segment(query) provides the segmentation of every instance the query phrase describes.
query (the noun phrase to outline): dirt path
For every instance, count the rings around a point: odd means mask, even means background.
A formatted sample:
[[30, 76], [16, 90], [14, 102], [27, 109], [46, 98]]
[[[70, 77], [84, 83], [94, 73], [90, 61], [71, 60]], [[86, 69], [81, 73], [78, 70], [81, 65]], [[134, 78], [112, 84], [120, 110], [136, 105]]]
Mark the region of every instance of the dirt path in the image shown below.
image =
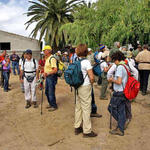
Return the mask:
[[[73, 93], [70, 92], [70, 88], [65, 84], [63, 80], [59, 80], [57, 87], [56, 93], [57, 97], [57, 101], [59, 109], [54, 112], [48, 112], [45, 108], [47, 104], [46, 96], [45, 98], [44, 96], [43, 113], [42, 117], [40, 114], [40, 107], [37, 109], [32, 108], [28, 109], [24, 109], [25, 102], [24, 99], [24, 95], [20, 91], [20, 87], [17, 76], [11, 76], [11, 91], [5, 94], [0, 87], [0, 150], [121, 150], [150, 150], [149, 141], [150, 143], [150, 94], [145, 97], [141, 97], [140, 93], [135, 102], [132, 103], [133, 117], [132, 121], [125, 133], [125, 137], [113, 136], [109, 134], [109, 114], [107, 108], [109, 101], [105, 101], [99, 100], [99, 87], [95, 86], [95, 91], [96, 101], [98, 108], [98, 112], [104, 116], [100, 119], [92, 118], [93, 128], [98, 134], [97, 138], [89, 139], [84, 139], [82, 135], [75, 136], [73, 127], [74, 119], [74, 98]], [[41, 91], [38, 90], [37, 95], [39, 102], [41, 98]], [[115, 125], [115, 122], [112, 123]]]

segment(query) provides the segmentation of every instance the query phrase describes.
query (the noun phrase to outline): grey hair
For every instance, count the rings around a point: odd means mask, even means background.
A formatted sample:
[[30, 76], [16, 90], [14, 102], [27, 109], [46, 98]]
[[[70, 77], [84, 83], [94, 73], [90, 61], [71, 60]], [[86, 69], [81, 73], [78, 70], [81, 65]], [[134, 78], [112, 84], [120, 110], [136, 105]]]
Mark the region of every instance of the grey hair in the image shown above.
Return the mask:
[[114, 47], [117, 47], [118, 43], [119, 44], [121, 43], [117, 41], [115, 42], [114, 43]]

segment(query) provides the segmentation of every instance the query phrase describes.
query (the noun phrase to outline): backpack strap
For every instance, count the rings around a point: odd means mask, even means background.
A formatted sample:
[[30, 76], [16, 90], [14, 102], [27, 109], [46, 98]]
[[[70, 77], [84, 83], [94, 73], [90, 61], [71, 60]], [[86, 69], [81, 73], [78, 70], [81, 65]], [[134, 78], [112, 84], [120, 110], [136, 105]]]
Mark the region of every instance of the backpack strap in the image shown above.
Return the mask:
[[125, 70], [126, 69], [128, 76], [131, 76], [131, 74], [128, 70], [126, 66], [124, 64], [119, 64], [123, 66], [124, 66]]
[[[36, 72], [36, 65], [35, 59], [33, 57], [34, 68], [35, 70], [33, 71], [25, 71], [24, 68], [25, 70], [24, 66], [26, 61], [25, 60], [24, 58], [23, 63], [23, 72], [26, 73], [32, 73]], [[24, 74], [24, 76], [25, 76], [25, 75]]]

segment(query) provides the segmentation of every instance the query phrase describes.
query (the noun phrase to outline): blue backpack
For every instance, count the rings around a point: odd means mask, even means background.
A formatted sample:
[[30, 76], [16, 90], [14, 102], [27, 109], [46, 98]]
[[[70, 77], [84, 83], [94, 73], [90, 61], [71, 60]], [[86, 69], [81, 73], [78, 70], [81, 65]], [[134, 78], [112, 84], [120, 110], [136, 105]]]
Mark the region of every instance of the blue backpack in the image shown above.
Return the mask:
[[97, 63], [93, 66], [93, 71], [94, 75], [99, 76], [101, 76], [102, 73], [100, 65], [101, 65], [101, 63], [105, 61], [101, 61], [101, 62]]
[[68, 69], [65, 70], [64, 75], [64, 76], [66, 83], [70, 85], [70, 86], [76, 88], [74, 89], [78, 89], [84, 82], [84, 78], [81, 70], [81, 61], [85, 59], [81, 59], [81, 60], [76, 61], [68, 66]]
[[96, 63], [100, 63], [100, 60], [98, 60], [97, 56], [98, 58], [98, 53], [100, 52], [96, 51], [94, 54], [94, 60]]

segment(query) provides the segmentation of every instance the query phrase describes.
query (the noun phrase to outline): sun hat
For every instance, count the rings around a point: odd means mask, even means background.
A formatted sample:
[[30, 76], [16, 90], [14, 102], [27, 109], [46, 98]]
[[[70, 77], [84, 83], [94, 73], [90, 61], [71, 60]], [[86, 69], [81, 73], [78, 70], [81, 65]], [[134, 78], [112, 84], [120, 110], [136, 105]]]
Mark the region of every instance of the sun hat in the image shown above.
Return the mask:
[[68, 55], [68, 53], [66, 52], [64, 52], [64, 55]]
[[47, 45], [45, 45], [42, 51], [49, 50], [51, 51], [52, 50], [51, 46]]
[[127, 51], [125, 56], [127, 57], [125, 58], [131, 58], [132, 56], [132, 52], [131, 51]]

